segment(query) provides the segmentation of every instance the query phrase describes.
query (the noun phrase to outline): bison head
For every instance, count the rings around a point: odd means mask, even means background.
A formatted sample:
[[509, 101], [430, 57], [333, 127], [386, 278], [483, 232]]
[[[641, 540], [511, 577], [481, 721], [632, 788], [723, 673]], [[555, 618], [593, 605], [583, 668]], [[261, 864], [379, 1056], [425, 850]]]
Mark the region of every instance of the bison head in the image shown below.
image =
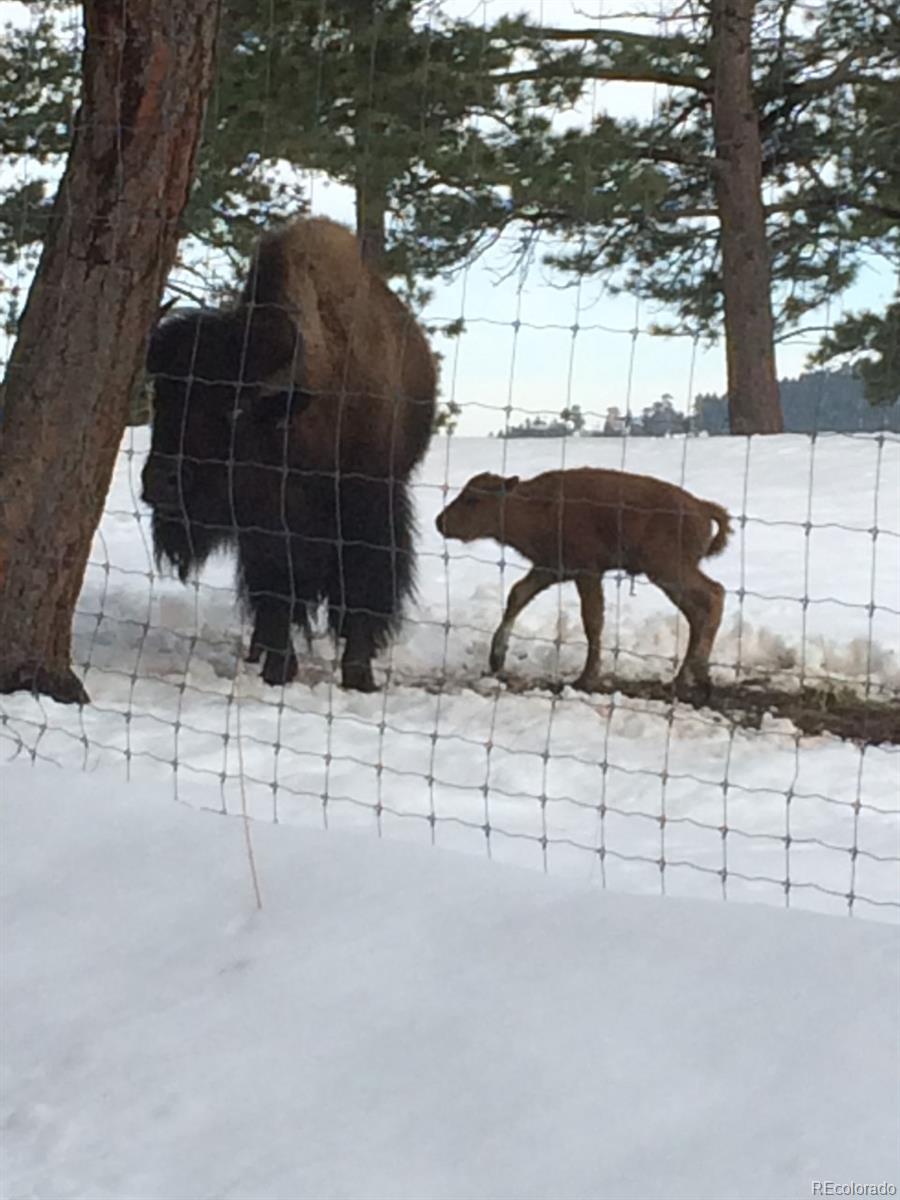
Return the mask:
[[242, 513], [242, 477], [284, 460], [284, 423], [309, 402], [309, 396], [291, 385], [297, 376], [301, 351], [299, 330], [287, 314], [273, 306], [247, 306], [232, 311], [194, 310], [173, 315], [157, 326], [150, 343], [146, 369], [154, 382], [153, 424], [150, 452], [142, 473], [142, 499], [152, 509], [154, 550], [158, 561], [168, 561], [184, 580], [191, 569], [201, 566], [212, 551], [231, 542], [242, 524], [252, 523], [252, 517]]

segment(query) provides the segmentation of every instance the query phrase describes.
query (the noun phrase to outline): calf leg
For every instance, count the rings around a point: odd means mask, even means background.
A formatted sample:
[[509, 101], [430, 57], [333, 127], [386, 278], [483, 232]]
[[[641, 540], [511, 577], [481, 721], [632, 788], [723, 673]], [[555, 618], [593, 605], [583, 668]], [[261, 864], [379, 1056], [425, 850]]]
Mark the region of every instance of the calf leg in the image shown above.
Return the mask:
[[541, 592], [554, 583], [560, 582], [557, 576], [546, 570], [534, 568], [514, 585], [509, 594], [503, 618], [492, 638], [489, 661], [490, 671], [495, 674], [502, 670], [508, 648], [509, 637], [515, 621], [520, 612]]
[[688, 683], [692, 678], [694, 683], [702, 689], [708, 698], [710, 692], [709, 661], [713, 644], [721, 622], [724, 607], [725, 589], [721, 584], [710, 579], [698, 571], [708, 588], [706, 595], [706, 619], [704, 627], [698, 636], [693, 656], [686, 655], [680, 674], [687, 669]]
[[581, 605], [581, 614], [588, 645], [587, 657], [581, 674], [574, 684], [575, 688], [588, 692], [599, 689], [599, 672], [600, 648], [604, 616], [604, 596], [601, 576], [585, 574], [576, 577], [576, 585], [578, 589]]
[[694, 563], [682, 563], [674, 574], [660, 575], [648, 572], [649, 577], [666, 593], [686, 617], [690, 630], [688, 646], [682, 665], [675, 678], [676, 689], [683, 692], [693, 684], [708, 694], [710, 686], [709, 677], [709, 656], [721, 620], [724, 602], [724, 587], [704, 574]]

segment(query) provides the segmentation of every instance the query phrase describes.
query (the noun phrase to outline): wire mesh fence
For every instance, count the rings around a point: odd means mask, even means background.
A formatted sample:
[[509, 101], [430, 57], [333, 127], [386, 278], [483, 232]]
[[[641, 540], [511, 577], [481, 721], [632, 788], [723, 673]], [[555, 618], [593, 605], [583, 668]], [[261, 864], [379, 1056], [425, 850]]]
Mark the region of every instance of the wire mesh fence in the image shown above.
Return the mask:
[[[254, 817], [412, 837], [629, 889], [758, 899], [883, 916], [896, 912], [898, 834], [895, 651], [898, 530], [892, 528], [889, 501], [900, 472], [900, 441], [885, 436], [760, 439], [435, 439], [414, 489], [419, 515], [419, 594], [396, 641], [378, 662], [379, 694], [341, 691], [335, 650], [327, 637], [315, 636], [294, 683], [270, 689], [244, 661], [251, 631], [237, 609], [232, 562], [224, 555], [185, 587], [154, 565], [139, 480], [149, 439], [144, 427], [128, 434], [78, 607], [74, 656], [94, 703], [78, 712], [19, 695], [2, 699], [2, 735], [7, 758], [26, 753], [74, 768], [121, 762], [132, 775], [150, 772], [176, 796], [208, 805], [215, 790], [223, 812], [245, 803]], [[669, 683], [685, 648], [685, 629], [665, 597], [644, 580], [609, 574], [602, 691], [582, 695], [571, 688], [585, 651], [574, 586], [567, 583], [535, 602], [514, 632], [505, 678], [487, 675], [489, 640], [502, 615], [504, 593], [527, 569], [519, 556], [490, 544], [442, 542], [433, 516], [468, 478], [484, 468], [534, 474], [561, 461], [651, 471], [728, 504], [738, 531], [717, 572], [727, 588], [724, 624], [713, 650], [713, 696], [696, 707], [652, 688]], [[828, 729], [842, 688], [857, 727]], [[815, 492], [816, 465], [822, 477], [846, 483]], [[812, 710], [820, 725], [804, 733], [803, 710]]]
[[[713, 436], [696, 393], [713, 371], [698, 336], [659, 338], [641, 308], [606, 308], [586, 283], [561, 293], [538, 267], [521, 259], [504, 280], [471, 263], [425, 304], [420, 316], [441, 356], [441, 400], [459, 428], [436, 433], [411, 477], [418, 584], [399, 629], [375, 660], [375, 693], [341, 687], [342, 663], [322, 610], [311, 613], [306, 646], [297, 632], [297, 678], [267, 684], [251, 662], [254, 623], [238, 602], [233, 543], [182, 582], [154, 557], [151, 508], [142, 500], [152, 427], [136, 423], [127, 431], [75, 614], [73, 662], [93, 701], [76, 710], [23, 694], [0, 697], [0, 745], [5, 759], [27, 756], [70, 769], [121, 768], [132, 777], [154, 778], [179, 800], [266, 820], [420, 840], [625, 890], [752, 900], [895, 920], [900, 916], [900, 517], [900, 436], [870, 414], [855, 433], [824, 420], [833, 381], [821, 376], [806, 430], [773, 438]], [[502, 673], [488, 671], [491, 645], [511, 589], [530, 569], [523, 555], [495, 540], [445, 540], [434, 521], [470, 479], [486, 471], [508, 480], [585, 467], [650, 475], [728, 509], [734, 529], [730, 544], [705, 570], [725, 587], [724, 615], [711, 651], [711, 689], [676, 697], [671, 683], [688, 647], [688, 628], [669, 598], [645, 576], [613, 562], [605, 577], [606, 612], [596, 686], [585, 692], [572, 688], [587, 654], [578, 594], [571, 580], [549, 588], [518, 616]], [[172, 280], [177, 296], [210, 282], [222, 261], [198, 252]], [[340, 556], [367, 539], [365, 518], [324, 537]], [[233, 422], [229, 445], [234, 526], [250, 529], [233, 489], [234, 473], [244, 435]], [[327, 208], [322, 179], [306, 180], [314, 207]], [[264, 460], [290, 488], [297, 465]], [[174, 459], [197, 467], [181, 427]], [[495, 253], [519, 251], [520, 239], [500, 233]], [[204, 379], [194, 354], [180, 384]], [[357, 582], [362, 609], [371, 580]], [[282, 512], [288, 538], [299, 531]], [[651, 402], [663, 379], [667, 395]]]

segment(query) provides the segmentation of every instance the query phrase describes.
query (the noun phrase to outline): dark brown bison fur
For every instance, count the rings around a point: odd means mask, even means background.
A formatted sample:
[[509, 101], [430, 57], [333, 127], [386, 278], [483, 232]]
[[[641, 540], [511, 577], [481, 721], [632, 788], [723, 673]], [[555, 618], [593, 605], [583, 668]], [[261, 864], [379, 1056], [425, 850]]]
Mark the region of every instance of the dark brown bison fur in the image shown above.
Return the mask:
[[520, 611], [550, 584], [574, 581], [578, 589], [588, 649], [586, 664], [575, 686], [589, 691], [597, 687], [604, 604], [602, 578], [606, 571], [619, 568], [632, 575], [643, 574], [659, 586], [685, 615], [690, 627], [689, 645], [676, 681], [679, 688], [694, 685], [707, 692], [709, 654], [721, 619], [725, 589], [698, 569], [699, 560], [722, 552], [730, 534], [730, 516], [721, 506], [701, 499], [666, 481], [620, 471], [585, 468], [547, 472], [527, 481], [485, 473], [472, 477], [457, 498], [438, 516], [436, 524], [442, 536], [469, 541], [487, 537], [514, 548], [534, 565], [531, 571], [511, 589], [504, 617], [492, 640], [490, 665], [493, 672], [502, 670], [511, 629]]
[[421, 329], [401, 301], [362, 263], [355, 237], [345, 228], [325, 219], [305, 219], [261, 237], [242, 296], [236, 306], [178, 313], [160, 324], [151, 339], [147, 370], [156, 382], [151, 450], [143, 474], [144, 499], [152, 507], [154, 547], [158, 560], [170, 562], [183, 580], [215, 550], [236, 547], [241, 590], [255, 618], [250, 660], [263, 659], [263, 679], [272, 684], [286, 682], [297, 673], [290, 627], [308, 628], [309, 611], [325, 603], [334, 635], [345, 638], [341, 682], [350, 688], [373, 689], [372, 659], [395, 629], [413, 585], [413, 516], [408, 480], [430, 441], [437, 388], [434, 360]]

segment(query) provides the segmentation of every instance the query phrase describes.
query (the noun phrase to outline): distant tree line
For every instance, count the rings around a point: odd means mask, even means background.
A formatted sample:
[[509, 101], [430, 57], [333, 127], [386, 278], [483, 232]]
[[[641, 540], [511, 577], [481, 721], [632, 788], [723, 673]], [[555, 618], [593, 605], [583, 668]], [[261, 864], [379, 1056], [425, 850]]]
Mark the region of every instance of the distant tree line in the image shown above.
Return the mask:
[[[850, 370], [834, 372], [820, 370], [802, 374], [797, 378], [778, 381], [786, 433], [900, 431], [900, 397], [889, 403], [872, 404], [866, 399], [865, 381]], [[565, 409], [556, 418], [534, 417], [497, 431], [495, 436], [505, 438], [551, 438], [578, 435], [592, 437], [628, 436], [651, 437], [706, 433], [714, 436], [730, 434], [727, 396], [705, 393], [696, 396], [691, 414], [681, 413], [675, 408], [672, 395], [666, 394], [639, 413], [623, 413], [616, 407], [609, 408], [603, 423], [589, 429], [578, 405]]]
[[630, 435], [635, 436], [660, 436], [689, 432], [692, 427], [692, 420], [675, 409], [672, 395], [664, 394], [660, 400], [645, 408], [640, 414], [623, 413], [616, 407], [608, 408], [603, 424], [592, 428], [587, 427], [586, 418], [577, 404], [563, 409], [557, 418], [548, 419], [540, 415], [527, 418], [520, 424], [510, 425], [498, 431], [495, 436], [503, 438], [556, 438], [570, 436], [603, 437]]
[[[892, 403], [873, 404], [867, 399], [864, 379], [852, 371], [831, 372], [820, 370], [801, 374], [798, 378], [779, 381], [785, 432], [805, 433], [822, 432], [870, 432], [886, 430], [900, 433], [900, 397], [895, 396]], [[695, 398], [692, 425], [694, 429], [716, 435], [730, 433], [727, 397], [703, 393]]]

